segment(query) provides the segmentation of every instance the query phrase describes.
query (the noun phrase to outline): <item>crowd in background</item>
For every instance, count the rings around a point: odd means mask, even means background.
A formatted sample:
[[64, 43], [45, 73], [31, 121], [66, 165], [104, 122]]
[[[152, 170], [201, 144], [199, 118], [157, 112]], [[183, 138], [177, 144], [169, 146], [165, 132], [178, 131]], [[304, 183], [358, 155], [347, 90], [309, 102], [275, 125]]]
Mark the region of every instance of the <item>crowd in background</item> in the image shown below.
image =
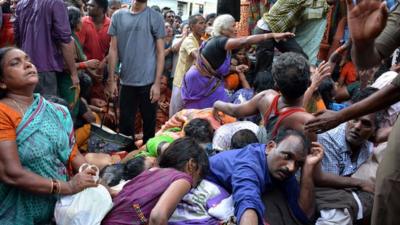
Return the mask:
[[[304, 0], [250, 1], [252, 36], [239, 36], [236, 28], [238, 15], [195, 14], [184, 20], [168, 7], [148, 6], [147, 0], [135, 0], [128, 6], [117, 0], [0, 0], [0, 200], [0, 224], [60, 224], [68, 216], [56, 212], [65, 206], [66, 196], [89, 196], [87, 191], [102, 188], [112, 204], [109, 208], [83, 201], [79, 203], [82, 210], [99, 207], [99, 211], [93, 210], [88, 214], [97, 219], [96, 224], [268, 224], [272, 225], [295, 224], [371, 224], [375, 225], [400, 224], [399, 207], [399, 136], [400, 90], [400, 51], [399, 2], [366, 0], [356, 4], [351, 1], [333, 0]], [[130, 140], [129, 144], [104, 150], [106, 145], [117, 140], [104, 138], [94, 147], [96, 128], [111, 136]], [[83, 216], [76, 212], [69, 217], [78, 220]]]

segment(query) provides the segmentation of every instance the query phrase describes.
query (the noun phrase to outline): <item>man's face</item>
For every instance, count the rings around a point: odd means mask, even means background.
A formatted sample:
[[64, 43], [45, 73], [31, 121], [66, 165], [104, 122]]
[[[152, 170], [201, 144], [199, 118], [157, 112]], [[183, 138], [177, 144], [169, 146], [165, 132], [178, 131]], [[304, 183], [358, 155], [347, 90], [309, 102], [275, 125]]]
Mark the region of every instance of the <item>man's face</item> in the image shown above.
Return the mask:
[[196, 19], [198, 19], [197, 23], [193, 25], [192, 24], [191, 31], [195, 34], [201, 36], [204, 34], [206, 27], [205, 21], [204, 17], [200, 16]]
[[89, 16], [94, 17], [99, 16], [103, 14], [103, 9], [100, 7], [98, 5], [94, 0], [89, 0], [89, 2], [87, 4], [87, 8]]
[[166, 16], [165, 20], [171, 24], [173, 24], [174, 23], [175, 15], [174, 13], [170, 12], [169, 11], [166, 15]]
[[108, 17], [112, 18], [111, 17], [114, 13], [116, 11], [121, 8], [121, 4], [112, 4], [114, 5], [110, 5], [108, 9], [108, 13], [107, 11]]
[[292, 136], [287, 137], [278, 144], [272, 141], [268, 143], [267, 148], [267, 156], [268, 168], [271, 175], [276, 179], [282, 181], [292, 176], [304, 163], [306, 156], [301, 138], [297, 136]]
[[355, 146], [359, 146], [365, 142], [367, 140], [374, 134], [376, 126], [375, 123], [375, 114], [373, 113], [374, 114], [369, 114], [365, 116], [354, 119], [347, 122], [346, 127], [345, 134], [346, 140], [350, 145]]

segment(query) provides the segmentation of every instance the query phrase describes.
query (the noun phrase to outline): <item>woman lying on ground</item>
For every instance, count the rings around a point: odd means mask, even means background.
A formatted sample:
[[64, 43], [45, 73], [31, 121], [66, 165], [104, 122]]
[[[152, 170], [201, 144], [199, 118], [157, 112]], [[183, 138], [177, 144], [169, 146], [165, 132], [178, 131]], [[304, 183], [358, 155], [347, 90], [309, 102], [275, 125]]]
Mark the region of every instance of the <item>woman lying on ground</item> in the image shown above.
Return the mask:
[[191, 138], [184, 137], [177, 140], [170, 145], [161, 155], [159, 159], [159, 168], [155, 168], [146, 170], [126, 184], [118, 195], [114, 199], [114, 206], [102, 222], [103, 225], [123, 225], [138, 224], [161, 225], [167, 224], [168, 220], [183, 197], [192, 187], [196, 187], [208, 171], [208, 158], [204, 150]]

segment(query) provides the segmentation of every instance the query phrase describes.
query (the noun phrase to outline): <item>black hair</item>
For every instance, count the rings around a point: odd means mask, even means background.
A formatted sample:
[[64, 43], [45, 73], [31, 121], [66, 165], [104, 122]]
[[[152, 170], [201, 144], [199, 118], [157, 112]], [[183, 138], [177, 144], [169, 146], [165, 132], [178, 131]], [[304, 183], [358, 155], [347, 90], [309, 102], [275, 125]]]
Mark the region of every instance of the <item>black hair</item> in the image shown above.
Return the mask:
[[[351, 99], [351, 101], [353, 104], [361, 101], [367, 98], [378, 91], [379, 89], [372, 87], [367, 87], [363, 89], [356, 92]], [[379, 121], [381, 121], [383, 116], [382, 111], [376, 111], [374, 116], [375, 127], [378, 128], [379, 128]]]
[[121, 5], [122, 4], [121, 0], [109, 0], [108, 3], [108, 7], [112, 6], [113, 5], [117, 4]]
[[119, 183], [123, 178], [124, 169], [124, 165], [122, 164], [112, 164], [114, 165], [109, 165], [104, 167], [99, 173], [99, 176], [105, 184], [111, 187], [119, 184]]
[[84, 3], [78, 0], [68, 0], [67, 2], [66, 0], [66, 5], [68, 6], [72, 6], [77, 8], [80, 9], [84, 4]]
[[253, 83], [254, 91], [255, 93], [259, 93], [265, 90], [271, 89], [275, 89], [274, 82], [272, 75], [269, 71], [260, 71], [258, 72], [257, 73], [255, 79]]
[[189, 161], [191, 159], [196, 163], [197, 167], [196, 169], [200, 168], [200, 177], [203, 178], [208, 174], [209, 163], [207, 155], [203, 148], [192, 138], [188, 137], [184, 137], [176, 140], [168, 146], [168, 147], [164, 152], [159, 158], [159, 166], [162, 168], [172, 168], [176, 169], [180, 171], [184, 171], [186, 165]]
[[323, 80], [318, 88], [318, 91], [326, 107], [329, 107], [330, 104], [333, 103], [333, 98], [336, 96], [332, 96], [332, 90], [333, 90], [335, 85], [334, 81], [330, 78], [328, 78]]
[[365, 89], [359, 90], [352, 96], [351, 101], [353, 104], [363, 100], [373, 94], [379, 90], [379, 89], [372, 87], [366, 87]]
[[1, 9], [3, 14], [6, 14], [11, 13], [10, 4], [7, 0], [2, 6]]
[[161, 10], [159, 6], [155, 5], [151, 6], [151, 8], [152, 9], [161, 14]]
[[195, 25], [199, 20], [199, 18], [203, 18], [204, 17], [200, 14], [196, 14], [191, 16], [190, 16], [188, 20], [189, 27], [190, 26]]
[[205, 20], [207, 24], [209, 20], [214, 19], [218, 16], [217, 15], [216, 13], [211, 13], [207, 15], [205, 19]]
[[285, 98], [289, 99], [294, 100], [304, 95], [305, 92], [310, 84], [310, 66], [306, 58], [300, 54], [292, 52], [284, 53], [277, 57], [272, 66], [272, 72], [273, 78], [279, 90]]
[[184, 128], [184, 132], [186, 137], [191, 137], [197, 141], [203, 143], [208, 143], [212, 141], [213, 135], [213, 129], [211, 126], [210, 122], [206, 119], [199, 118], [195, 118], [190, 121]]
[[70, 6], [66, 9], [68, 10], [68, 14], [70, 26], [72, 31], [75, 31], [77, 27], [81, 20], [81, 13], [79, 8], [72, 6]]
[[233, 135], [231, 138], [231, 149], [239, 149], [244, 147], [250, 144], [259, 142], [255, 133], [248, 129], [242, 129], [233, 134]]
[[69, 109], [70, 109], [67, 101], [64, 99], [55, 95], [50, 95], [46, 94], [42, 96], [44, 97], [44, 98], [49, 101], [53, 103], [54, 103], [67, 107]]
[[103, 13], [106, 13], [108, 9], [108, 0], [95, 0], [95, 1], [99, 7], [103, 9]]
[[175, 15], [175, 19], [180, 21], [180, 23], [182, 23], [182, 19], [179, 15]]
[[172, 13], [173, 13], [175, 17], [175, 12], [172, 10], [167, 10], [169, 11], [165, 11], [164, 14], [164, 19], [167, 19], [166, 15], [167, 17], [167, 14]]
[[[11, 47], [2, 47], [4, 48], [0, 48], [0, 81], [4, 80], [3, 79], [4, 74], [3, 73], [4, 68], [3, 67], [4, 62], [4, 58], [8, 52], [9, 53], [12, 50], [18, 49], [19, 48]], [[4, 98], [6, 95], [6, 93], [7, 91], [0, 88], [0, 99]]]
[[303, 149], [306, 153], [307, 155], [311, 146], [311, 141], [302, 133], [296, 130], [291, 129], [287, 129], [281, 128], [280, 130], [279, 128], [277, 135], [272, 139], [277, 145], [288, 137], [291, 136], [295, 136], [300, 138], [302, 142], [304, 148]]
[[136, 157], [132, 159], [127, 162], [126, 163], [124, 167], [123, 178], [125, 180], [130, 180], [137, 176], [142, 172], [145, 170], [145, 156], [136, 156]]

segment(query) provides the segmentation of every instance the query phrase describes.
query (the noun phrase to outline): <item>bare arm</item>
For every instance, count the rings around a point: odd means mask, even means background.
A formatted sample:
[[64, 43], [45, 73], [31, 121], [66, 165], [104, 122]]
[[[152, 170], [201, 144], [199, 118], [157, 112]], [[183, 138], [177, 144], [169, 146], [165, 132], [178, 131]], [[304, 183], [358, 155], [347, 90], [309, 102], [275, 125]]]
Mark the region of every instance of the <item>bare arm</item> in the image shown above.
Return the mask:
[[261, 101], [268, 91], [263, 91], [255, 96], [250, 100], [244, 103], [240, 104], [235, 104], [218, 101], [214, 103], [214, 111], [218, 112], [219, 111], [220, 111], [231, 116], [239, 118], [240, 117], [244, 117], [253, 115], [258, 113], [259, 112], [258, 105], [259, 101]]
[[108, 77], [108, 82], [112, 82], [114, 81], [114, 77], [115, 69], [119, 59], [118, 58], [118, 49], [117, 47], [118, 45], [116, 36], [111, 36], [110, 46], [109, 50], [108, 61], [109, 66], [108, 67], [108, 73], [109, 79]]
[[316, 118], [306, 123], [306, 130], [313, 132], [322, 132], [330, 129], [342, 123], [351, 119], [359, 117], [385, 108], [399, 101], [400, 97], [400, 88], [395, 86], [391, 84], [378, 91], [367, 98], [348, 107], [338, 112], [326, 111], [317, 116]]
[[161, 77], [163, 72], [165, 59], [164, 48], [164, 40], [162, 39], [157, 39], [156, 43], [156, 47], [157, 61], [156, 72], [155, 83], [158, 83], [158, 85], [161, 81]]
[[285, 39], [294, 37], [294, 34], [289, 32], [285, 32], [287, 33], [274, 33], [260, 34], [243, 37], [237, 38], [229, 38], [225, 46], [225, 50], [230, 50], [242, 48], [246, 46], [252, 45], [270, 39], [274, 38], [278, 40], [283, 40]]
[[165, 59], [164, 44], [164, 40], [162, 39], [157, 39], [156, 43], [157, 59], [156, 72], [156, 76], [153, 84], [150, 91], [150, 99], [152, 103], [154, 103], [158, 101], [160, 97], [160, 89], [161, 77], [163, 72]]
[[240, 72], [239, 75], [240, 81], [243, 88], [250, 89], [251, 87], [246, 78], [245, 74]]
[[330, 173], [324, 173], [322, 170], [321, 165], [320, 163], [316, 169], [315, 167], [314, 174], [314, 181], [316, 186], [322, 187], [343, 188], [359, 188], [365, 191], [372, 192], [374, 191], [374, 184], [371, 183], [367, 181], [355, 178], [340, 176], [335, 175]]
[[111, 97], [117, 94], [116, 93], [117, 88], [115, 79], [114, 75], [116, 66], [118, 62], [118, 46], [117, 37], [115, 36], [111, 36], [110, 46], [109, 50], [108, 59], [109, 66], [108, 64], [108, 77], [107, 84], [105, 92], [108, 97]]
[[76, 65], [75, 64], [75, 47], [73, 39], [71, 37], [71, 41], [68, 43], [61, 43], [61, 48], [65, 63], [69, 71], [70, 71], [70, 75], [73, 81], [74, 86], [75, 85], [79, 84], [79, 82]]
[[256, 211], [253, 209], [247, 209], [243, 214], [240, 221], [240, 225], [258, 225], [258, 217]]
[[298, 205], [307, 216], [309, 219], [313, 216], [315, 209], [315, 201], [314, 184], [313, 175], [315, 166], [320, 162], [323, 157], [323, 150], [322, 145], [316, 142], [312, 142], [312, 147], [310, 153], [307, 157], [304, 165], [301, 171], [300, 189], [300, 193], [298, 201]]
[[183, 179], [180, 179], [173, 182], [162, 195], [153, 209], [152, 209], [149, 220], [149, 225], [167, 225], [169, 217], [170, 217], [176, 208], [176, 207], [183, 197], [186, 194], [190, 191], [191, 185], [189, 182]]
[[[34, 173], [24, 169], [21, 164], [18, 154], [17, 146], [15, 141], [2, 141], [0, 144], [0, 152], [3, 152], [0, 155], [0, 181], [8, 185], [13, 186], [17, 188], [22, 189], [28, 192], [39, 194], [50, 194], [52, 187], [52, 183], [51, 179], [40, 176]], [[61, 190], [60, 194], [71, 194], [76, 193], [86, 187], [96, 186], [92, 178], [89, 174], [83, 175], [85, 174], [81, 173], [76, 178], [68, 182], [59, 181], [61, 185]], [[80, 186], [76, 185], [77, 179], [80, 179]]]

